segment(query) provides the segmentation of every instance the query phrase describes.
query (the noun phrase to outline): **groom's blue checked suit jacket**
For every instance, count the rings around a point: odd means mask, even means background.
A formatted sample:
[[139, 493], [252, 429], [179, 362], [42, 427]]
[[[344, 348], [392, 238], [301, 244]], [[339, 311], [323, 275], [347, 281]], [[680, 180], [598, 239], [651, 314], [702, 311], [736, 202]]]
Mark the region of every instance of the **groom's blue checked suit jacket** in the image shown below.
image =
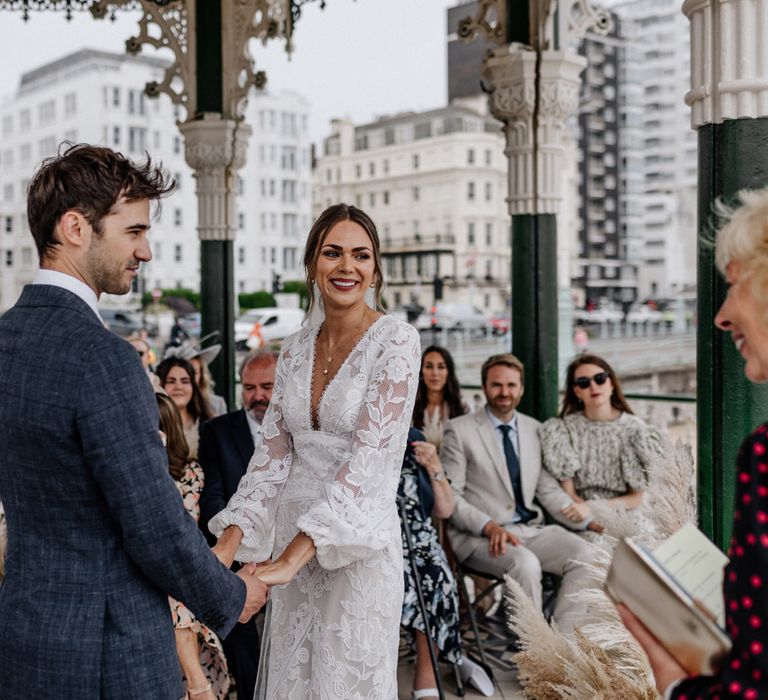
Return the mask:
[[105, 329], [88, 305], [69, 291], [48, 285], [26, 286], [17, 304], [0, 319], [0, 496], [6, 511], [9, 535], [5, 582], [0, 587], [0, 700], [41, 700], [64, 697], [79, 700], [178, 700], [183, 694], [167, 594], [181, 601], [217, 633], [225, 636], [237, 620], [245, 599], [245, 584], [215, 559], [192, 518], [186, 512], [168, 471], [166, 455], [159, 436], [156, 400], [134, 348]]

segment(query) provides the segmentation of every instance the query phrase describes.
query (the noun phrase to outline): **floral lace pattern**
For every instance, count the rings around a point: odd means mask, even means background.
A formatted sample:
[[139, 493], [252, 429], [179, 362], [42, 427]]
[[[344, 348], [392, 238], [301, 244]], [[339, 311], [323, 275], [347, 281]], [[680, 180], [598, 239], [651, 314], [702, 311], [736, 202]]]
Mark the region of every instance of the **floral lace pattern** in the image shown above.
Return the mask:
[[395, 499], [418, 378], [420, 357], [418, 333], [412, 327], [386, 315], [372, 325], [325, 389], [318, 407], [319, 430], [312, 430], [310, 398], [316, 329], [303, 329], [285, 341], [278, 366], [272, 401], [263, 422], [264, 443], [256, 452], [228, 507], [211, 520], [210, 529], [217, 536], [231, 523], [245, 533], [237, 557], [240, 561], [260, 561], [279, 554], [300, 530], [310, 535], [318, 552], [289, 585], [273, 588], [268, 610], [256, 696], [260, 698], [393, 700], [397, 697], [396, 676], [399, 625], [403, 593], [403, 567], [399, 520]]

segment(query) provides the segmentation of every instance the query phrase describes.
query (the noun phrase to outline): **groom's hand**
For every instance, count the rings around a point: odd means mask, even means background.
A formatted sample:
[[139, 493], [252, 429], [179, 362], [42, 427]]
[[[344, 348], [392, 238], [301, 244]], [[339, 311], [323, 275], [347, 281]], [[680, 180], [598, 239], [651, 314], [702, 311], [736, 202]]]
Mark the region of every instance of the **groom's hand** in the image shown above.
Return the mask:
[[237, 574], [246, 583], [246, 599], [243, 609], [239, 618], [239, 622], [244, 623], [248, 622], [265, 604], [268, 596], [269, 588], [265, 583], [255, 576], [243, 570], [237, 572]]

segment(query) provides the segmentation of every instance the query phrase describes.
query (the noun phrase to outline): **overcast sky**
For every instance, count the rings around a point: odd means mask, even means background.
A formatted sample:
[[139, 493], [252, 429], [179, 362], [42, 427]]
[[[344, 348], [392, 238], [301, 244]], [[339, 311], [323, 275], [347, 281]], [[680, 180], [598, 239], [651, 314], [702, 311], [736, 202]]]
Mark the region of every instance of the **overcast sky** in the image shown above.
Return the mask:
[[[411, 109], [419, 110], [440, 106], [446, 101], [446, 8], [458, 4], [457, 0], [327, 0], [327, 9], [320, 11], [318, 1], [305, 6], [294, 37], [295, 50], [290, 62], [278, 41], [265, 49], [258, 43], [254, 52], [258, 68], [266, 69], [271, 91], [292, 90], [308, 98], [312, 106], [311, 133], [316, 141], [327, 135], [330, 118], [347, 116], [356, 122], [364, 122], [376, 116]], [[120, 13], [117, 21], [94, 21], [88, 13], [80, 13], [68, 24], [61, 13], [48, 12], [36, 13], [24, 24], [19, 12], [1, 12], [0, 20], [0, 97], [15, 92], [21, 73], [85, 47], [123, 52], [125, 39], [136, 33], [136, 14]]]

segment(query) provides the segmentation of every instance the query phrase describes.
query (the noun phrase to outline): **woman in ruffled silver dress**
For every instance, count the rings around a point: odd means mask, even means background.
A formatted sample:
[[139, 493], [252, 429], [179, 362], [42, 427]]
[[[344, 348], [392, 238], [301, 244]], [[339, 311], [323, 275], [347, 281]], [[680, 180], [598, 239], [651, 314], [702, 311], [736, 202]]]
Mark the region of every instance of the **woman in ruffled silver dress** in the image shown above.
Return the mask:
[[[564, 400], [559, 416], [546, 421], [539, 430], [544, 464], [575, 502], [564, 513], [576, 523], [594, 515], [594, 501], [600, 501], [603, 506], [632, 510], [641, 505], [656, 461], [663, 455], [665, 441], [660, 431], [634, 415], [625, 398], [613, 369], [603, 358], [595, 355], [580, 355], [568, 366]], [[602, 532], [602, 525], [593, 519], [590, 530]]]

